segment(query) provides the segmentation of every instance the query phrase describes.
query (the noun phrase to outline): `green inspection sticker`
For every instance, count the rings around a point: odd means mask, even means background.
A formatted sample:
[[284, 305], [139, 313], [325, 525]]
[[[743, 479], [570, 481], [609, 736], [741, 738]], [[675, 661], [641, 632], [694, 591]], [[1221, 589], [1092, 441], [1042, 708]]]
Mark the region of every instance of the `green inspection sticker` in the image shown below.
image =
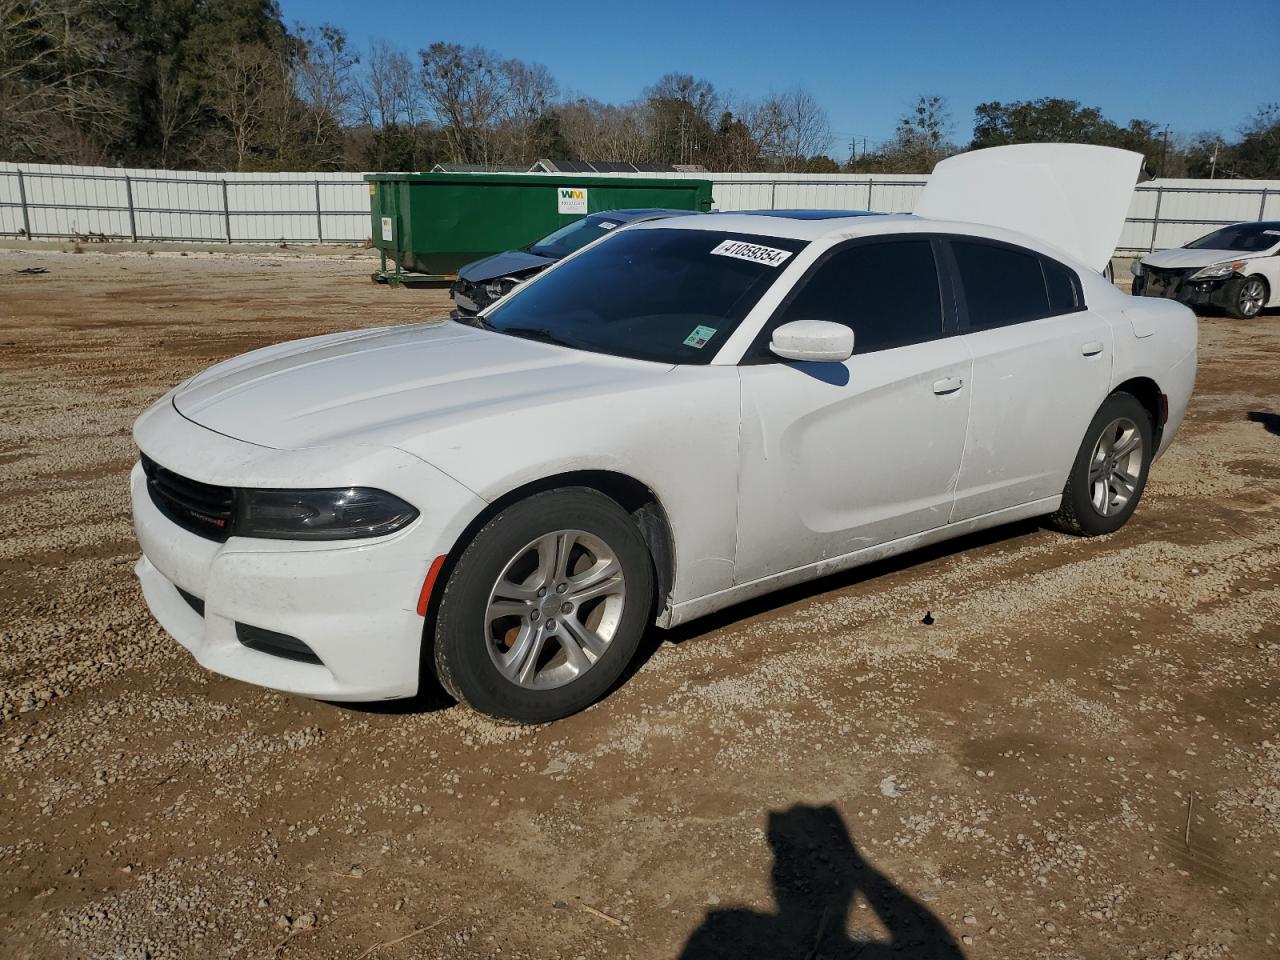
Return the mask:
[[700, 349], [716, 334], [716, 328], [698, 325], [684, 341], [684, 345]]

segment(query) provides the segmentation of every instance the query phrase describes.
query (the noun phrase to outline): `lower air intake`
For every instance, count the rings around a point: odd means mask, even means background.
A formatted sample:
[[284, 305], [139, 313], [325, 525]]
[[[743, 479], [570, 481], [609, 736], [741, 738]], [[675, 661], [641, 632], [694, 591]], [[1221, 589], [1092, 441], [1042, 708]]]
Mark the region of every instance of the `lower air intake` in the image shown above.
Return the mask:
[[235, 628], [237, 638], [242, 645], [259, 652], [295, 661], [319, 664], [323, 663], [319, 657], [300, 639], [284, 634], [237, 622]]

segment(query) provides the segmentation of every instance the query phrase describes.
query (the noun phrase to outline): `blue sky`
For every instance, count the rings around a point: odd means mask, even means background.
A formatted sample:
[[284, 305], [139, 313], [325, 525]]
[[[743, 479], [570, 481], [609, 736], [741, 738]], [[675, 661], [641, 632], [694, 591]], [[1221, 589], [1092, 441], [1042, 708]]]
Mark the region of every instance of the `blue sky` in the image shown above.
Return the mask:
[[[897, 118], [921, 93], [939, 93], [948, 99], [957, 142], [968, 142], [976, 103], [1060, 95], [1096, 107], [1121, 124], [1136, 116], [1170, 125], [1174, 134], [1216, 130], [1230, 136], [1263, 101], [1280, 99], [1267, 54], [1280, 42], [1280, 1], [1244, 0], [1221, 5], [1195, 0], [1098, 1], [1094, 0], [904, 0], [870, 3], [854, 0], [815, 3], [744, 0], [733, 2], [508, 2], [501, 0], [449, 3], [354, 4], [337, 0], [280, 0], [286, 22], [342, 26], [361, 49], [372, 39], [389, 39], [411, 52], [438, 40], [478, 45], [549, 67], [565, 92], [625, 103], [666, 71], [688, 72], [709, 79], [720, 91], [753, 98], [801, 84], [826, 108], [834, 138], [830, 153], [843, 158], [853, 137], [879, 141], [891, 135]], [[1233, 70], [1231, 57], [1242, 55], [1246, 60]]]

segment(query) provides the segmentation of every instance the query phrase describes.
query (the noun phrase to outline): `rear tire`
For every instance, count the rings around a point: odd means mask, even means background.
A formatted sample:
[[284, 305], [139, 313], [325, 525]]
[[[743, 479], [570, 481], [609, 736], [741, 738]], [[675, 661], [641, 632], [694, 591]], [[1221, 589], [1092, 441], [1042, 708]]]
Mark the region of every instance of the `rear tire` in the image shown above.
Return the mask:
[[533, 495], [502, 510], [486, 524], [464, 550], [444, 587], [437, 613], [433, 652], [439, 682], [458, 700], [497, 719], [519, 723], [544, 723], [579, 712], [606, 693], [622, 674], [634, 655], [652, 613], [654, 582], [652, 559], [636, 525], [616, 501], [588, 488], [563, 488]]
[[1236, 319], [1253, 319], [1259, 314], [1267, 302], [1269, 291], [1265, 280], [1259, 276], [1233, 277], [1226, 285], [1226, 301], [1228, 314]]
[[1145, 488], [1150, 462], [1155, 451], [1153, 422], [1147, 409], [1131, 394], [1118, 392], [1108, 397], [1090, 423], [1069, 474], [1058, 511], [1050, 516], [1050, 522], [1061, 531], [1083, 536], [1095, 536], [1114, 532], [1124, 525], [1137, 507]]

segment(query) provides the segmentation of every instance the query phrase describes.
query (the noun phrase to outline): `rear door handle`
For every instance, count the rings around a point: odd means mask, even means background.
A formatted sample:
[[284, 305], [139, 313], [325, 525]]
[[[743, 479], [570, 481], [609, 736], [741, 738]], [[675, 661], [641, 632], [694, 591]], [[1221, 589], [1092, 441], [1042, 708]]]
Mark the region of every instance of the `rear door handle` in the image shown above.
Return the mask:
[[1100, 341], [1090, 341], [1082, 344], [1081, 351], [1084, 356], [1094, 356], [1101, 353], [1104, 348], [1104, 344]]
[[940, 395], [944, 395], [956, 392], [962, 388], [964, 384], [963, 378], [959, 377], [948, 377], [934, 382], [933, 387], [933, 393]]

